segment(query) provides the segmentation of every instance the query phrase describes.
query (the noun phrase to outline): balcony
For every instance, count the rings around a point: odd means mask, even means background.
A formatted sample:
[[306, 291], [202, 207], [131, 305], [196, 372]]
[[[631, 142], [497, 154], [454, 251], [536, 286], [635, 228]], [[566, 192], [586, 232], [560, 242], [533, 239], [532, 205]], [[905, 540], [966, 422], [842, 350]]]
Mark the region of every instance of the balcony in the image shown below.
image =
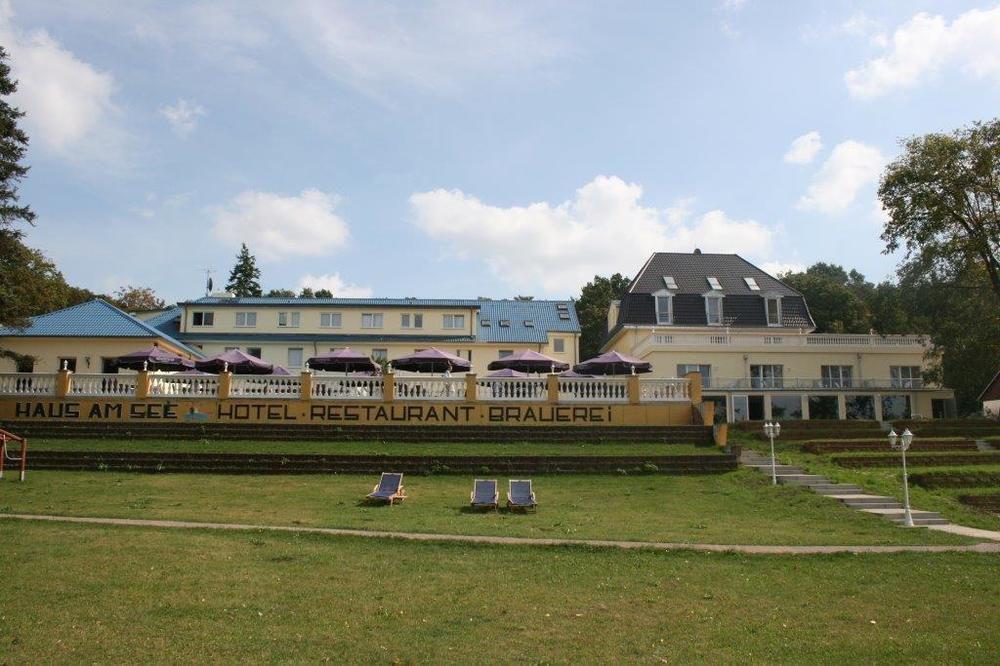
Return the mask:
[[917, 390], [938, 388], [918, 379], [899, 379], [883, 378], [859, 379], [799, 378], [790, 377], [778, 378], [726, 378], [708, 377], [703, 379], [703, 389], [729, 391], [735, 390], [758, 391], [822, 391], [826, 390], [837, 391], [852, 390]]
[[641, 358], [649, 352], [685, 348], [695, 348], [700, 350], [723, 349], [738, 351], [757, 349], [779, 351], [799, 350], [820, 351], [847, 351], [856, 352], [870, 350], [882, 352], [923, 353], [929, 342], [924, 336], [904, 335], [807, 334], [797, 332], [747, 333], [722, 330], [707, 332], [666, 332], [653, 334], [638, 344], [630, 353]]

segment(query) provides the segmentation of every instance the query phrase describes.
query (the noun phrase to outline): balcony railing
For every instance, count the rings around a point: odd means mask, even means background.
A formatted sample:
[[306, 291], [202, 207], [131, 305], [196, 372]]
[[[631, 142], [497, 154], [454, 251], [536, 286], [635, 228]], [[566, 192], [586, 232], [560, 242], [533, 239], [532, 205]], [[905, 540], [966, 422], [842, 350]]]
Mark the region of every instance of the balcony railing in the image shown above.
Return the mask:
[[310, 396], [314, 399], [333, 400], [383, 400], [383, 379], [378, 377], [331, 377], [313, 376]]
[[482, 401], [544, 401], [548, 399], [547, 378], [525, 378], [513, 377], [501, 378], [481, 378], [477, 380], [477, 398]]
[[467, 384], [464, 376], [454, 377], [395, 377], [395, 398], [402, 400], [465, 400], [467, 391]]
[[628, 402], [628, 378], [621, 378], [612, 377], [608, 378], [560, 378], [558, 382], [558, 398], [560, 402], [606, 402], [613, 403]]
[[219, 380], [217, 376], [211, 375], [159, 375], [155, 374], [149, 377], [149, 396], [182, 397], [216, 397], [219, 393]]
[[837, 348], [853, 351], [864, 349], [892, 350], [922, 352], [928, 343], [924, 336], [906, 335], [806, 334], [793, 332], [749, 333], [721, 330], [716, 332], [674, 332], [653, 334], [638, 344], [632, 351], [633, 355], [641, 357], [645, 354], [658, 349], [667, 349], [683, 347], [748, 349], [759, 348], [774, 349], [805, 348], [822, 349], [828, 351]]
[[281, 399], [298, 398], [301, 392], [301, 380], [299, 376], [263, 375], [243, 375], [232, 377], [230, 389], [230, 397], [247, 398], [277, 398]]
[[863, 379], [799, 378], [790, 377], [780, 378], [729, 378], [707, 377], [702, 380], [704, 390], [838, 390], [877, 389], [897, 389], [906, 390], [934, 388], [921, 379], [889, 379], [885, 378]]
[[21, 396], [44, 395], [55, 395], [57, 374], [11, 373], [2, 373], [0, 377], [0, 394]]
[[136, 392], [137, 374], [129, 374], [105, 373], [103, 374], [73, 374], [73, 380], [69, 386], [68, 395], [93, 397], [110, 396], [134, 396]]

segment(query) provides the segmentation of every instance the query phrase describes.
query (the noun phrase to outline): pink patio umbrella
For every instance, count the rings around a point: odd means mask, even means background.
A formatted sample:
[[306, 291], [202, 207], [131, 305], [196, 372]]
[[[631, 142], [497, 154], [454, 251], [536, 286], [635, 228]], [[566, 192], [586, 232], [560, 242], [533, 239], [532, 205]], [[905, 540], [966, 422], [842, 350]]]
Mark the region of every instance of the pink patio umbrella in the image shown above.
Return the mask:
[[396, 370], [411, 371], [424, 373], [445, 372], [468, 372], [472, 368], [469, 361], [460, 357], [432, 347], [421, 351], [390, 361], [390, 367]]
[[348, 347], [309, 358], [307, 362], [310, 368], [324, 371], [347, 372], [381, 372], [381, 367], [367, 355], [353, 351]]
[[532, 350], [520, 350], [512, 354], [500, 359], [493, 361], [488, 365], [488, 369], [495, 370], [507, 368], [527, 373], [538, 372], [555, 372], [569, 369], [569, 364]]
[[519, 377], [521, 378], [528, 377], [527, 373], [522, 372], [509, 368], [505, 368], [488, 374], [487, 377]]
[[160, 370], [170, 371], [175, 370], [182, 370], [194, 367], [194, 362], [161, 348], [155, 343], [151, 347], [120, 356], [114, 361], [118, 369], [145, 370], [153, 371]]
[[604, 375], [637, 374], [652, 372], [652, 364], [635, 357], [622, 354], [616, 351], [612, 351], [588, 360], [574, 366], [573, 370], [581, 374]]
[[210, 373], [217, 374], [227, 369], [234, 374], [272, 374], [275, 366], [272, 364], [238, 350], [230, 350], [195, 362], [195, 368]]

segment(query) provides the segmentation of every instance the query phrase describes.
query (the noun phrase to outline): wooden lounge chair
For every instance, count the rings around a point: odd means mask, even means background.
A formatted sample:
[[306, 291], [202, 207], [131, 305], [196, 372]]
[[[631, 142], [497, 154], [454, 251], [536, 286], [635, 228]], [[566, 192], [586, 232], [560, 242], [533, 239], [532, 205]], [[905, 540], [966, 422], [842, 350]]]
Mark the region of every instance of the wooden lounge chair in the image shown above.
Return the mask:
[[405, 490], [403, 484], [403, 473], [382, 473], [379, 482], [367, 496], [367, 500], [388, 502], [391, 505], [398, 501], [403, 501], [406, 497]]
[[537, 507], [536, 499], [532, 487], [532, 480], [509, 480], [507, 507], [512, 508], [532, 509]]
[[470, 503], [473, 508], [490, 508], [496, 510], [498, 507], [498, 501], [499, 497], [497, 480], [491, 480], [475, 479], [473, 489], [470, 494]]

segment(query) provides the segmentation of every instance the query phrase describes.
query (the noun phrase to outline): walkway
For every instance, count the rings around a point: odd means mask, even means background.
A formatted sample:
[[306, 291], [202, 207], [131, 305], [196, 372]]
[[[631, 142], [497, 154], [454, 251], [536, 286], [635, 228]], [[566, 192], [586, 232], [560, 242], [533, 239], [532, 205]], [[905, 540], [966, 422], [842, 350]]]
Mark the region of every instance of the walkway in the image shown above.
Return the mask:
[[982, 543], [971, 545], [912, 546], [879, 546], [875, 545], [835, 546], [732, 545], [684, 543], [536, 538], [419, 533], [293, 526], [277, 526], [161, 520], [153, 520], [20, 514], [0, 514], [0, 518], [16, 520], [136, 527], [288, 533], [299, 533], [429, 542], [453, 542], [471, 544], [546, 546], [580, 546], [631, 550], [733, 552], [749, 554], [809, 554], [860, 553], [951, 552], [1000, 553], [1000, 543]]
[[[903, 525], [905, 521], [905, 508], [893, 497], [868, 494], [860, 487], [852, 484], [835, 483], [820, 475], [808, 474], [800, 467], [782, 464], [774, 459], [774, 472], [778, 483], [805, 487], [818, 494], [838, 500], [846, 506], [864, 512], [879, 515], [899, 525]], [[936, 512], [911, 509], [914, 526], [928, 528], [978, 538], [1000, 541], [1000, 532], [973, 528], [953, 524]], [[743, 450], [740, 460], [741, 464], [768, 475], [772, 475], [772, 458], [751, 450]]]

